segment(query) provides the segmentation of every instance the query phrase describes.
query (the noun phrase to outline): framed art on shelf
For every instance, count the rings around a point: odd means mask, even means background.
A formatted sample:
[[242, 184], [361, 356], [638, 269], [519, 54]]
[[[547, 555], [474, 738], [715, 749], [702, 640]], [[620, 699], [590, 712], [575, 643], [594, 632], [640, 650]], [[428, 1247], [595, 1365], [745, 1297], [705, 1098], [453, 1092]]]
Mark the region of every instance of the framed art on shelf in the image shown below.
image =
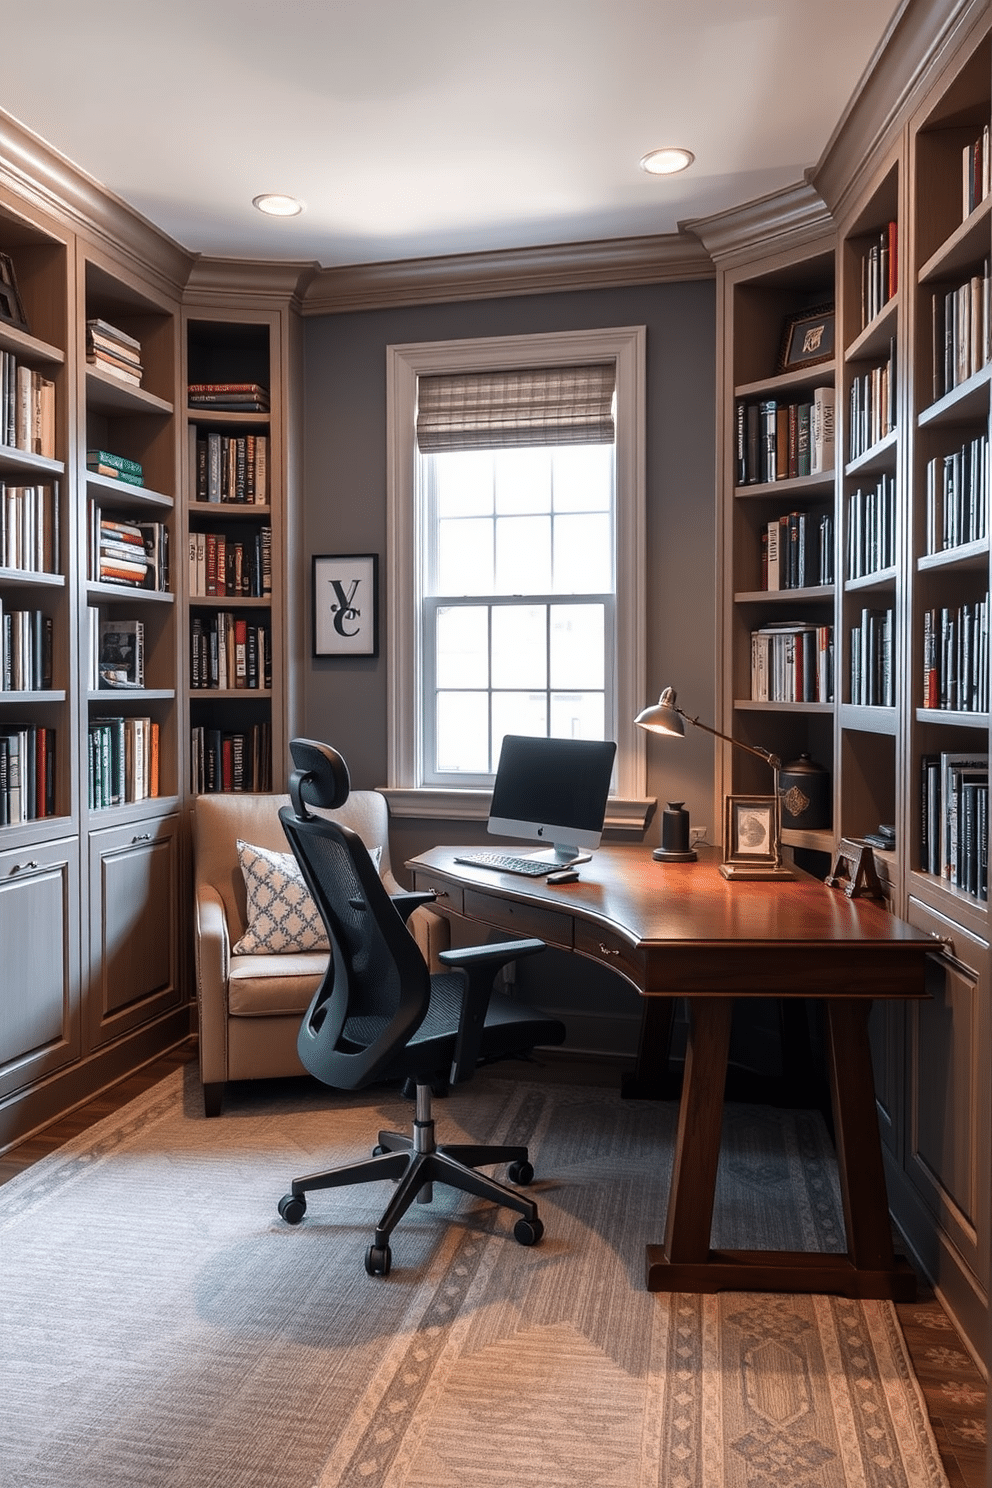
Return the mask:
[[18, 289], [12, 259], [6, 254], [0, 253], [0, 319], [28, 331], [28, 323]]
[[374, 657], [378, 655], [378, 555], [314, 555], [312, 562], [313, 656], [361, 656]]
[[831, 304], [805, 310], [787, 317], [783, 329], [778, 371], [785, 372], [819, 364], [833, 359], [835, 352], [835, 307]]

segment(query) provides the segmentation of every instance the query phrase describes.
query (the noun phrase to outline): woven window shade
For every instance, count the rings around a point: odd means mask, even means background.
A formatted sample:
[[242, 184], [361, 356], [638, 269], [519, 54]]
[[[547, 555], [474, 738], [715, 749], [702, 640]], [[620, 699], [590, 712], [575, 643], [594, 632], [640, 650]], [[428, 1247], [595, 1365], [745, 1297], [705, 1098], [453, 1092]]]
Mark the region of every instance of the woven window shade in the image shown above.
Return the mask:
[[429, 453], [469, 448], [484, 449], [540, 445], [614, 442], [613, 402], [615, 386], [615, 363], [420, 377], [418, 385], [417, 437], [419, 451]]

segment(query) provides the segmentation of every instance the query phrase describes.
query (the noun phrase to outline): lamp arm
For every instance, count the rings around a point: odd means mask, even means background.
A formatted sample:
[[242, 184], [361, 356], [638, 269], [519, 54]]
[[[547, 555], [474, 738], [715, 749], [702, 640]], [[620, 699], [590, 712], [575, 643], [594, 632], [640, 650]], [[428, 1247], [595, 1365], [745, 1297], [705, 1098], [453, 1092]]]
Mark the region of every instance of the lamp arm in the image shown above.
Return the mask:
[[676, 706], [675, 711], [684, 719], [695, 727], [699, 728], [730, 744], [763, 760], [777, 773], [781, 768], [781, 759], [773, 753], [759, 746], [751, 746], [703, 722], [697, 717], [692, 717]]

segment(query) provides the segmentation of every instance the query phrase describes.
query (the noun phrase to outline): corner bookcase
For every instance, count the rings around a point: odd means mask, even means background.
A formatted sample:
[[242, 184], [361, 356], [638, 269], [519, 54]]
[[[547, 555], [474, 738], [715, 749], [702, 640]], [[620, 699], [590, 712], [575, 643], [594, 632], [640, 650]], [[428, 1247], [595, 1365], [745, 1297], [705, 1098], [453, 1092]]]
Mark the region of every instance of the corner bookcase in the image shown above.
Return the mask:
[[[694, 226], [716, 262], [721, 360], [718, 390], [720, 727], [736, 738], [790, 759], [805, 752], [831, 773], [831, 819], [822, 829], [782, 834], [799, 864], [824, 877], [843, 839], [868, 840], [892, 911], [935, 936], [926, 1001], [877, 1007], [872, 1014], [876, 1091], [892, 1211], [913, 1253], [981, 1358], [986, 1353], [992, 1233], [988, 1176], [992, 1163], [992, 994], [988, 908], [989, 600], [989, 451], [992, 378], [989, 273], [992, 245], [989, 139], [992, 122], [992, 50], [988, 10], [964, 5], [927, 71], [916, 74], [876, 140], [850, 139], [848, 166], [829, 156], [807, 187]], [[835, 469], [818, 477], [749, 469], [740, 408], [807, 397], [822, 378], [835, 390]], [[777, 626], [832, 625], [834, 674], [831, 700], [757, 700], [754, 690], [752, 636]], [[766, 525], [795, 510], [832, 512], [835, 544], [832, 583], [769, 592], [763, 541]], [[835, 360], [805, 370], [781, 371], [782, 330], [818, 304], [835, 306]], [[718, 753], [717, 812], [729, 792], [769, 793], [768, 771], [761, 762], [725, 745]]]

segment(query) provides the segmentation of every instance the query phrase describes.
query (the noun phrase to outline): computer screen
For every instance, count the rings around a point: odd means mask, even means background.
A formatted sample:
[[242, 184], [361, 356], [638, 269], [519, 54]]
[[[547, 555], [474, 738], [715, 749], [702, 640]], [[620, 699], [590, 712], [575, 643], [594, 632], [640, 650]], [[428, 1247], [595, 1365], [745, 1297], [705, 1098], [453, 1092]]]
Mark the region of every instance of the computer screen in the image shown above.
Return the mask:
[[587, 860], [591, 850], [600, 844], [616, 749], [615, 741], [605, 741], [506, 735], [503, 739], [487, 826], [491, 834], [549, 843], [547, 851], [533, 856], [555, 864]]

